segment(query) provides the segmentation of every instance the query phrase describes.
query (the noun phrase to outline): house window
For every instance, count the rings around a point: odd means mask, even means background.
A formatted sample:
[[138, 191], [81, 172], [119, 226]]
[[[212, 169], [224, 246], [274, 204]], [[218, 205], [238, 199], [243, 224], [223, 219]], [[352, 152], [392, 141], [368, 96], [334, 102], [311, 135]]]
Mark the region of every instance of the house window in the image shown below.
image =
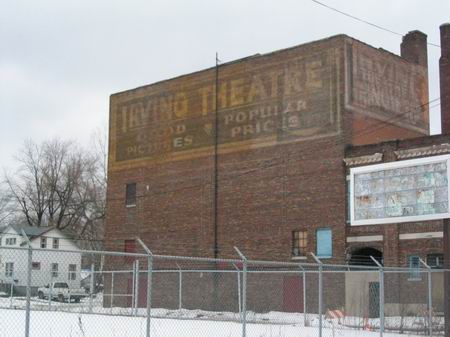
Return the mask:
[[292, 234], [292, 255], [295, 256], [306, 256], [307, 242], [307, 233], [306, 229], [301, 231], [293, 231]]
[[32, 270], [40, 270], [41, 268], [41, 263], [39, 262], [32, 262]]
[[45, 237], [41, 237], [40, 242], [40, 248], [44, 248], [43, 249], [47, 248], [47, 238]]
[[443, 254], [431, 254], [427, 255], [427, 265], [434, 269], [441, 269], [443, 268], [444, 260]]
[[328, 228], [320, 228], [322, 229], [317, 229], [316, 235], [317, 243], [317, 256], [323, 258], [328, 258], [332, 257], [332, 230]]
[[408, 266], [410, 270], [409, 271], [409, 280], [419, 280], [421, 279], [420, 272], [420, 260], [419, 256], [408, 256]]
[[54, 277], [58, 277], [58, 264], [56, 263], [52, 263], [51, 268], [51, 276]]
[[6, 245], [16, 245], [16, 238], [6, 238]]
[[5, 265], [5, 277], [12, 277], [14, 272], [14, 263], [12, 262], [7, 262]]
[[76, 264], [69, 264], [68, 271], [69, 271], [68, 276], [68, 280], [76, 280]]
[[126, 206], [131, 207], [136, 205], [136, 183], [128, 183], [130, 184], [126, 184]]
[[58, 238], [54, 238], [53, 241], [53, 249], [59, 249], [59, 240]]

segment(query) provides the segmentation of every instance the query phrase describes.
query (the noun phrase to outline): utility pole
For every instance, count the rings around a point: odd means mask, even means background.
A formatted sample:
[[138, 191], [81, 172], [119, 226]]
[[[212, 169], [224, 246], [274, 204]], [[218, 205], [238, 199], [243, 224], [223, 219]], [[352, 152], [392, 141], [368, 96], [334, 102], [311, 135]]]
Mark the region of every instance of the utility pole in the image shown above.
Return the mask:
[[219, 63], [218, 54], [216, 51], [215, 68], [215, 103], [214, 126], [214, 258], [218, 258], [218, 202], [218, 143], [219, 139], [218, 135], [219, 129], [219, 119], [218, 114], [219, 106], [218, 102], [219, 82]]

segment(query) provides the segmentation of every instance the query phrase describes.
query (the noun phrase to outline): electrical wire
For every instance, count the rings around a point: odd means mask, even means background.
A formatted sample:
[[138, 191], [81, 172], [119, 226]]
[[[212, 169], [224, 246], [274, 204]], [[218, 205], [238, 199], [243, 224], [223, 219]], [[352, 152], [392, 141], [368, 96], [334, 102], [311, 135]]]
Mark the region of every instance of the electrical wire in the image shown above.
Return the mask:
[[[379, 25], [360, 18], [356, 16], [340, 10], [336, 8], [330, 6], [322, 2], [315, 0], [310, 0], [313, 2], [319, 5], [329, 9], [345, 16], [366, 24], [378, 29], [394, 34], [394, 35], [403, 36], [403, 34], [397, 32]], [[427, 42], [428, 45], [440, 48], [440, 45], [433, 43]]]

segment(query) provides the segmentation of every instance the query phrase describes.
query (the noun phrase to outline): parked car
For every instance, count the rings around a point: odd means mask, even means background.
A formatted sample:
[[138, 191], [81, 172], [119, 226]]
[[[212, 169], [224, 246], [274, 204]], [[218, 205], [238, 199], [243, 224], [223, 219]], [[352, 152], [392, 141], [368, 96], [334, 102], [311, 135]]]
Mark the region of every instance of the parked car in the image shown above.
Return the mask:
[[41, 299], [48, 299], [50, 296], [53, 301], [53, 299], [57, 300], [61, 302], [70, 301], [80, 302], [81, 298], [87, 297], [85, 290], [81, 288], [70, 288], [68, 284], [64, 282], [54, 282], [53, 284], [49, 284], [43, 287], [38, 288], [38, 297]]

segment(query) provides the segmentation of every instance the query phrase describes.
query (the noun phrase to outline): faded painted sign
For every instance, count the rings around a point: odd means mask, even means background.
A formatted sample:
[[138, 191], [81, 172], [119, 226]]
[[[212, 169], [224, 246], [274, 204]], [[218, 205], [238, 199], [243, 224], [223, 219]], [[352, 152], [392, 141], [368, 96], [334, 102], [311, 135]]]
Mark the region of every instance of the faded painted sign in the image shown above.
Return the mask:
[[449, 210], [449, 203], [448, 160], [449, 156], [439, 156], [361, 167], [351, 170], [352, 210], [352, 224], [371, 224], [433, 219], [447, 217]]
[[349, 73], [350, 84], [347, 94], [347, 108], [364, 115], [404, 127], [427, 134], [429, 130], [428, 85], [427, 68], [419, 65], [412, 64], [386, 51], [381, 52], [361, 43], [354, 41], [347, 49], [347, 56], [349, 64]]
[[111, 101], [111, 161], [110, 166], [130, 165], [141, 160], [168, 160], [200, 156], [210, 153], [215, 143], [216, 115], [217, 109], [217, 138], [220, 151], [232, 151], [248, 148], [334, 135], [339, 132], [338, 99], [339, 54], [336, 49], [328, 48], [313, 53], [309, 52], [282, 51], [273, 55], [257, 57], [221, 66], [218, 71], [218, 88], [216, 88], [216, 69], [211, 69], [112, 96]]

